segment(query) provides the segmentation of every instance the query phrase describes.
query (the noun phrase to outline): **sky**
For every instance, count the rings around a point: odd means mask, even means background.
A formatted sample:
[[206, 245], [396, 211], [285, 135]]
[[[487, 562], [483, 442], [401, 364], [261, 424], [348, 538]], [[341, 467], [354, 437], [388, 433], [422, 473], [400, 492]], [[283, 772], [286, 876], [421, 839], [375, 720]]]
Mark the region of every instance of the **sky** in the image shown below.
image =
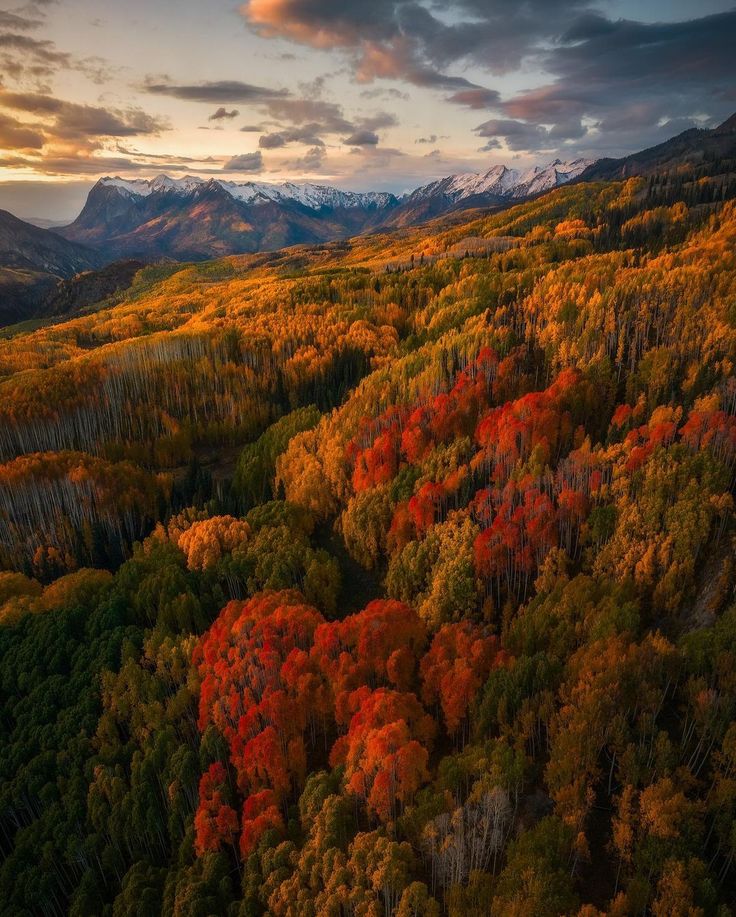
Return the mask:
[[736, 111], [736, 6], [716, 0], [251, 0], [38, 0], [17, 4], [0, 1], [0, 206], [22, 217], [63, 221], [76, 216], [91, 185], [101, 176], [145, 177], [192, 174], [246, 181], [315, 181], [351, 189], [402, 192], [451, 173], [484, 170], [499, 163], [520, 167], [560, 159], [622, 155], [649, 146], [690, 127], [713, 127]]

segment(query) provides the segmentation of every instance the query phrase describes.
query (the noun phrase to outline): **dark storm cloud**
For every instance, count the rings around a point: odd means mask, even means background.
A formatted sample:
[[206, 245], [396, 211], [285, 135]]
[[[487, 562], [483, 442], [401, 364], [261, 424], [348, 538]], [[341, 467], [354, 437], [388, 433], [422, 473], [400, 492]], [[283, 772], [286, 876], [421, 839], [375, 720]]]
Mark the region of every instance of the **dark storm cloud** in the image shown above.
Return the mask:
[[[642, 22], [607, 18], [607, 0], [530, 0], [512, 4], [505, 0], [449, 0], [440, 7], [411, 0], [248, 0], [241, 7], [242, 16], [257, 34], [285, 39], [318, 48], [343, 50], [358, 81], [389, 79], [450, 92], [446, 101], [473, 109], [485, 109], [499, 116], [478, 126], [478, 133], [493, 145], [506, 138], [510, 147], [521, 150], [524, 138], [533, 145], [528, 149], [604, 147], [614, 135], [631, 148], [660, 139], [665, 121], [671, 125], [665, 133], [695, 123], [696, 116], [705, 116], [712, 125], [728, 115], [736, 102], [733, 73], [736, 42], [736, 10], [678, 22]], [[505, 74], [524, 66], [550, 76], [546, 84], [504, 100], [493, 87], [482, 86], [450, 71], [470, 64], [491, 74]]]
[[263, 169], [263, 158], [260, 151], [250, 153], [237, 155], [228, 160], [223, 166], [223, 170], [231, 171], [250, 172], [261, 172]]
[[[733, 111], [734, 51], [736, 44], [736, 10], [684, 22], [646, 23], [623, 20], [613, 22], [599, 15], [582, 16], [543, 59], [544, 69], [555, 77], [549, 84], [521, 93], [501, 104], [501, 109], [509, 118], [532, 125], [548, 125], [550, 140], [587, 140], [605, 149], [614, 137], [634, 146], [657, 141], [694, 125], [694, 115], [708, 115], [713, 126]], [[587, 139], [585, 121], [596, 129]]]
[[209, 103], [247, 103], [254, 104], [287, 97], [290, 93], [284, 89], [274, 89], [255, 85], [239, 81], [227, 80], [189, 84], [176, 84], [166, 80], [157, 80], [150, 78], [143, 83], [142, 90], [148, 93], [168, 96], [182, 100]]
[[384, 78], [400, 79], [418, 86], [459, 92], [466, 89], [484, 89], [466, 78], [446, 73], [446, 68], [460, 62], [470, 62], [496, 73], [508, 72], [519, 65], [526, 54], [540, 41], [549, 37], [551, 21], [561, 33], [572, 24], [576, 13], [590, 7], [590, 0], [527, 0], [523, 3], [510, 4], [505, 0], [451, 0], [442, 6], [451, 16], [440, 18], [416, 0], [292, 0], [248, 0], [241, 7], [241, 13], [253, 29], [263, 36], [284, 38], [318, 48], [340, 48], [352, 56], [357, 78], [363, 81]]

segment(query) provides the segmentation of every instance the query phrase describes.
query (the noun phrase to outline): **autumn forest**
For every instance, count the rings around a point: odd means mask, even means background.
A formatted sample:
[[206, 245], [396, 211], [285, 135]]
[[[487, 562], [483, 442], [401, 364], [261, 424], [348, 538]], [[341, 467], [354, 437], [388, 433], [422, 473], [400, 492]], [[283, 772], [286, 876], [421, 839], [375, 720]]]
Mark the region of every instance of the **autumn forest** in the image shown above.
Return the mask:
[[340, 241], [194, 263], [161, 262], [141, 268], [129, 287], [74, 317], [6, 328], [0, 341], [0, 907], [2, 915], [229, 917], [402, 917], [729, 915], [736, 899], [736, 525], [736, 185], [733, 168], [663, 169], [649, 176], [573, 183], [513, 206]]

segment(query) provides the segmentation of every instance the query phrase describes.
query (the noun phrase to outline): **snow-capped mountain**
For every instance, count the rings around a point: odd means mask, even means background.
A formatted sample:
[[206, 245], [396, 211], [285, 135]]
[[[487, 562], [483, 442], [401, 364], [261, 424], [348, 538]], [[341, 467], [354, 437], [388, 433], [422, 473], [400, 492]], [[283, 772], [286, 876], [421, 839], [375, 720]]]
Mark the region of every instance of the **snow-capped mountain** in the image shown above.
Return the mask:
[[178, 259], [206, 259], [233, 253], [278, 249], [292, 244], [325, 242], [383, 227], [410, 225], [460, 208], [489, 206], [517, 201], [573, 180], [589, 163], [583, 159], [565, 163], [559, 160], [521, 172], [499, 164], [485, 172], [454, 175], [435, 181], [399, 198], [386, 192], [353, 192], [313, 183], [238, 181], [190, 176], [176, 179], [162, 174], [152, 179], [104, 177], [91, 190], [83, 210], [73, 223], [56, 231], [68, 239], [101, 249], [109, 257], [172, 257]]
[[577, 177], [593, 161], [580, 159], [569, 162], [563, 162], [558, 159], [545, 166], [535, 166], [525, 171], [521, 171], [502, 165], [495, 166], [483, 173], [464, 173], [449, 176], [416, 189], [403, 199], [407, 202], [416, 201], [440, 195], [455, 203], [470, 198], [482, 196], [503, 199], [519, 199], [548, 190], [568, 182]]
[[520, 170], [501, 165], [497, 165], [482, 173], [463, 173], [448, 176], [418, 188], [403, 197], [398, 205], [387, 218], [386, 225], [405, 226], [440, 216], [447, 212], [475, 207], [507, 205], [565, 184], [581, 174], [591, 161], [582, 158], [570, 162], [554, 161], [544, 166], [535, 166], [526, 170]]
[[572, 161], [566, 162], [555, 160], [544, 167], [536, 166], [522, 173], [516, 186], [511, 193], [512, 198], [526, 197], [546, 191], [567, 183], [580, 176], [585, 169], [595, 161], [580, 158]]
[[380, 192], [358, 193], [312, 183], [272, 183], [252, 181], [240, 182], [186, 176], [180, 179], [173, 179], [165, 175], [160, 175], [151, 180], [139, 179], [128, 180], [118, 177], [104, 177], [98, 183], [101, 187], [116, 188], [121, 193], [136, 197], [144, 198], [157, 193], [164, 193], [185, 197], [212, 185], [220, 187], [236, 200], [249, 204], [260, 201], [285, 202], [297, 203], [307, 208], [317, 210], [327, 207], [334, 209], [386, 207], [396, 203], [397, 198], [390, 193]]
[[346, 237], [383, 223], [385, 216], [398, 205], [398, 198], [388, 193], [359, 193], [311, 183], [271, 183], [252, 181], [239, 182], [190, 176], [178, 179], [160, 175], [153, 179], [104, 177], [92, 188], [82, 211], [73, 223], [57, 231], [65, 237], [100, 249], [111, 258], [145, 258], [170, 257], [180, 260], [202, 260], [228, 254], [272, 250], [300, 243], [318, 243]]

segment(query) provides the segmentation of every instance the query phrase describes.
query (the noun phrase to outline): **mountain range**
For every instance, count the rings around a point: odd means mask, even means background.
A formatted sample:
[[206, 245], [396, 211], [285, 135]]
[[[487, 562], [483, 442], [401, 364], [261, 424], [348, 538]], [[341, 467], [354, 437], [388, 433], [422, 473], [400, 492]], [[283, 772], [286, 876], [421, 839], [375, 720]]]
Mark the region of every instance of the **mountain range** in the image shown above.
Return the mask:
[[69, 225], [44, 229], [0, 211], [0, 325], [33, 315], [59, 313], [59, 303], [78, 302], [78, 289], [107, 289], [111, 278], [127, 277], [127, 269], [112, 270], [99, 285], [92, 281], [69, 288], [63, 284], [78, 274], [123, 260], [205, 260], [232, 254], [275, 250], [292, 245], [321, 243], [373, 231], [405, 227], [461, 210], [510, 206], [570, 182], [623, 179], [630, 176], [660, 174], [685, 169], [705, 175], [736, 170], [736, 114], [714, 130], [690, 129], [652, 148], [618, 159], [559, 161], [522, 171], [499, 164], [484, 172], [451, 175], [418, 188], [400, 197], [386, 192], [354, 192], [312, 183], [239, 182], [190, 176], [179, 179], [161, 175], [153, 179], [104, 177], [94, 185], [79, 216]]
[[381, 192], [358, 193], [311, 183], [237, 182], [188, 176], [175, 180], [163, 174], [152, 180], [104, 177], [91, 190], [82, 212], [72, 224], [55, 230], [71, 241], [98, 248], [112, 257], [170, 257], [180, 260], [198, 260], [234, 253], [276, 249], [299, 243], [318, 243], [379, 228], [407, 225], [453, 210], [473, 206], [491, 206], [526, 198], [576, 178], [591, 162], [583, 160], [567, 163], [558, 161], [522, 172], [498, 165], [483, 173], [452, 175], [419, 188], [401, 197]]

